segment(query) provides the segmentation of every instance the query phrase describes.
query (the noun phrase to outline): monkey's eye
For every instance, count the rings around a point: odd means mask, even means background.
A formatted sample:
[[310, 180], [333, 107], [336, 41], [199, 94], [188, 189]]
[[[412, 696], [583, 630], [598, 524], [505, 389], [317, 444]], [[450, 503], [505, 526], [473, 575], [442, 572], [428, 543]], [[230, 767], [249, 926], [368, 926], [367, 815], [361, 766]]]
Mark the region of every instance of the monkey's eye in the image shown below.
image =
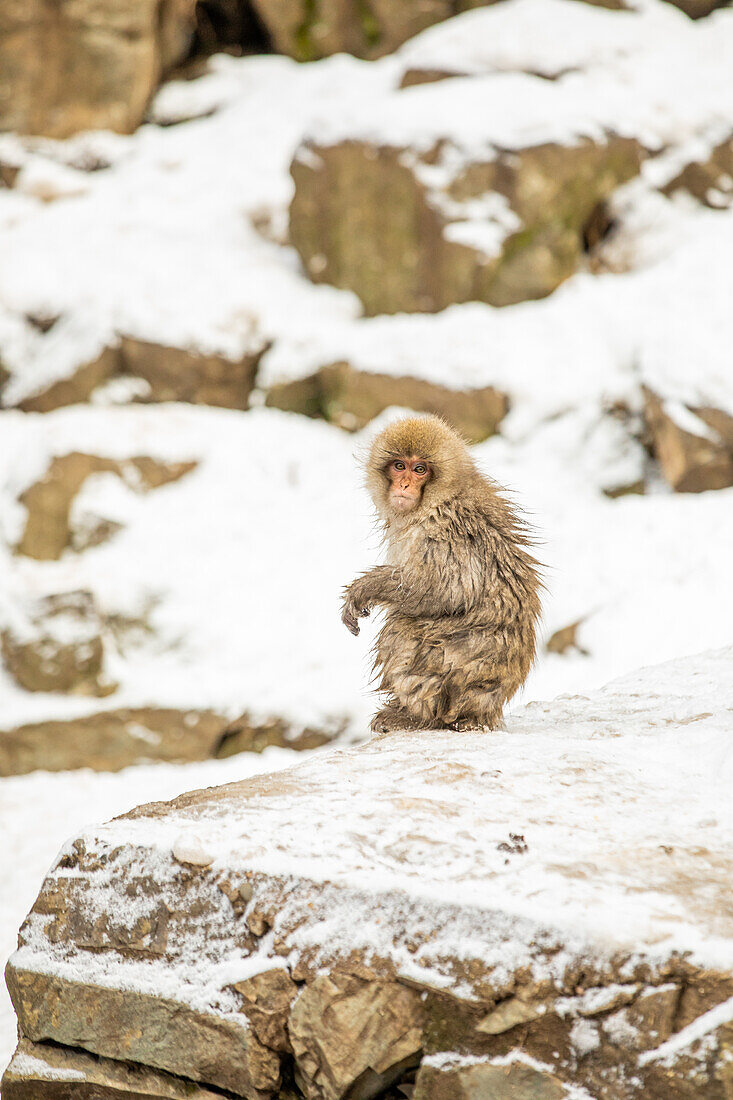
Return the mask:
[[427, 467], [423, 464], [418, 464], [413, 467], [415, 473], [421, 476], [425, 475], [427, 472]]
[[393, 468], [399, 471], [405, 470], [406, 467], [404, 462], [400, 461], [393, 461]]

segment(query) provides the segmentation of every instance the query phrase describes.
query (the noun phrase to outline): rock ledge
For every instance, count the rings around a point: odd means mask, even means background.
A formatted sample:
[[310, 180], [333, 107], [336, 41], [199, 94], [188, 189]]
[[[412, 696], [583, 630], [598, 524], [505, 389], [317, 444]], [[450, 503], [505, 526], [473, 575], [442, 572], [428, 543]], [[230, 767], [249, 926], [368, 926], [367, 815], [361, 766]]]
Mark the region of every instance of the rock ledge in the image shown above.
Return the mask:
[[492, 1100], [572, 1100], [582, 1094], [602, 1100], [729, 1100], [733, 1086], [733, 924], [727, 904], [733, 848], [724, 749], [733, 731], [733, 649], [654, 668], [616, 682], [590, 698], [568, 697], [518, 710], [505, 734], [403, 734], [317, 755], [291, 770], [151, 804], [75, 838], [56, 861], [26, 922], [6, 973], [23, 1039], [2, 1085], [5, 1100], [34, 1096], [178, 1097], [187, 1081], [192, 1096], [211, 1087], [253, 1100], [304, 1095], [311, 1100], [410, 1095], [416, 1100], [492, 1095]]

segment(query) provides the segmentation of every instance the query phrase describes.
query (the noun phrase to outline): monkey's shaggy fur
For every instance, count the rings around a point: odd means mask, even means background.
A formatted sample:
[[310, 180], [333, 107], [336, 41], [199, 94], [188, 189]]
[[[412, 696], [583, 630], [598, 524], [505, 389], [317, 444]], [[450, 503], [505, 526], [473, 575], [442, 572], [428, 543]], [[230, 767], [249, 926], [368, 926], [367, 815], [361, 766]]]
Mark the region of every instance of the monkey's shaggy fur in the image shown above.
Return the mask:
[[[389, 698], [371, 725], [376, 732], [409, 728], [493, 729], [500, 725], [503, 707], [525, 680], [534, 661], [541, 586], [537, 563], [525, 549], [531, 541], [527, 527], [493, 482], [478, 472], [461, 438], [438, 417], [408, 418], [389, 426], [373, 442], [367, 465], [367, 485], [383, 524], [388, 547], [387, 563], [359, 577], [345, 590], [343, 621], [357, 634], [356, 619], [381, 604], [387, 612], [375, 651], [375, 669], [381, 674], [379, 687]], [[390, 506], [388, 468], [393, 459], [415, 456], [429, 465], [431, 473], [415, 510], [399, 515]]]

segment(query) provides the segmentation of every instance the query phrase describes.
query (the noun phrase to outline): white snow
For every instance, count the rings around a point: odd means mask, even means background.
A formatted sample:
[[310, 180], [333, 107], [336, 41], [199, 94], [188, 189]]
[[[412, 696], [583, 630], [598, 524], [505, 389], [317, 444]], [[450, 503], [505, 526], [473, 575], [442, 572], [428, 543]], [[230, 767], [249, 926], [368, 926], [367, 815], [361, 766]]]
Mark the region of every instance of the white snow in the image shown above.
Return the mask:
[[601, 1045], [597, 1025], [586, 1019], [579, 1019], [574, 1022], [569, 1033], [570, 1041], [578, 1054], [582, 1057], [596, 1049]]
[[54, 1081], [85, 1081], [85, 1075], [81, 1072], [65, 1067], [57, 1067], [26, 1051], [18, 1051], [13, 1060], [13, 1075], [31, 1077], [35, 1080]]
[[649, 49], [650, 36], [660, 37], [666, 42], [683, 40], [689, 24], [676, 7], [653, 3], [639, 10], [613, 11], [590, 5], [577, 11], [562, 0], [506, 0], [505, 7], [480, 8], [429, 28], [404, 45], [397, 53], [404, 67], [467, 74], [513, 71], [535, 73], [548, 78], [560, 76], [572, 70], [585, 70], [617, 65], [619, 61]]

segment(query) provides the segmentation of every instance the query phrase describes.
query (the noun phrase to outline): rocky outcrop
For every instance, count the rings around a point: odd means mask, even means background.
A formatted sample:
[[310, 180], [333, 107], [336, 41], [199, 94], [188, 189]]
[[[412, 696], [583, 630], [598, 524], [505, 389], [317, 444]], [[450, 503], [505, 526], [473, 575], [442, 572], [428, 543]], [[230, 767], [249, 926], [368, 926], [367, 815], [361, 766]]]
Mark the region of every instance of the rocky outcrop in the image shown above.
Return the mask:
[[103, 710], [73, 718], [39, 721], [0, 731], [0, 776], [27, 774], [35, 770], [58, 771], [85, 767], [100, 771], [116, 771], [133, 764], [154, 761], [182, 763], [203, 760], [215, 756], [228, 724], [226, 717], [211, 712], [149, 706]]
[[470, 1100], [474, 1097], [489, 1097], [493, 1100], [569, 1100], [570, 1095], [560, 1079], [554, 1075], [550, 1067], [538, 1067], [519, 1060], [512, 1062], [484, 1059], [457, 1059], [445, 1061], [439, 1060], [436, 1065], [428, 1061], [420, 1068], [412, 1100]]
[[140, 1066], [97, 1057], [79, 1050], [22, 1040], [3, 1077], [3, 1097], [7, 1100], [32, 1100], [41, 1091], [54, 1100], [68, 1100], [73, 1097], [95, 1100], [122, 1100], [125, 1096], [132, 1100], [215, 1100], [220, 1094], [181, 1079]]
[[296, 1065], [296, 1081], [306, 1096], [315, 1100], [340, 1100], [348, 1095], [377, 1096], [403, 1075], [404, 1071], [419, 1062], [423, 1041], [424, 1014], [420, 994], [397, 983], [369, 981], [353, 975], [337, 973], [318, 976], [300, 993], [289, 1016], [288, 1028]]
[[90, 400], [94, 392], [113, 380], [130, 379], [134, 385], [131, 399], [144, 402], [176, 401], [246, 410], [255, 381], [258, 364], [267, 347], [267, 342], [254, 335], [247, 350], [236, 360], [220, 354], [208, 354], [198, 350], [143, 341], [122, 335], [118, 346], [105, 348], [95, 359], [81, 364], [69, 376], [57, 380], [18, 401], [16, 407], [28, 412], [44, 412]]
[[[281, 720], [256, 721], [245, 714], [232, 723], [226, 716], [210, 711], [147, 706], [113, 708], [71, 718], [49, 719], [0, 730], [0, 776], [21, 775], [37, 770], [60, 771], [85, 767], [98, 771], [114, 771], [143, 762], [187, 763], [231, 756], [241, 752], [261, 752], [271, 746], [301, 750], [311, 749], [327, 743], [335, 734], [314, 729], [294, 730]], [[92, 679], [93, 694], [102, 695], [114, 691], [114, 685]], [[16, 666], [10, 663], [11, 673]]]
[[376, 58], [392, 52], [404, 42], [425, 28], [456, 13], [492, 0], [424, 0], [419, 4], [407, 4], [400, 0], [319, 0], [318, 4], [310, 0], [252, 0], [253, 5], [267, 29], [277, 50], [301, 61], [310, 61], [344, 51], [363, 58]]
[[45, 413], [66, 406], [88, 401], [95, 390], [117, 375], [119, 367], [119, 354], [117, 348], [104, 348], [97, 357], [85, 363], [80, 364], [70, 376], [52, 382], [45, 388], [19, 401], [17, 406], [21, 411]]
[[83, 129], [111, 129], [129, 133], [142, 121], [147, 104], [163, 73], [184, 56], [188, 48], [194, 24], [194, 0], [107, 0], [56, 5], [50, 11], [44, 0], [10, 0], [0, 11], [0, 129], [63, 138]]
[[323, 367], [313, 375], [287, 382], [274, 384], [267, 391], [266, 404], [272, 407], [325, 419], [349, 431], [359, 430], [391, 405], [443, 416], [471, 442], [480, 442], [494, 433], [509, 408], [508, 398], [493, 387], [463, 390], [454, 389], [412, 376], [395, 376], [355, 369], [347, 363], [341, 362]]
[[220, 355], [208, 355], [197, 351], [161, 345], [123, 337], [121, 343], [121, 373], [130, 375], [145, 382], [150, 387], [145, 399], [151, 401], [179, 401], [246, 410], [254, 383], [257, 366], [266, 346], [263, 341], [255, 340], [252, 349], [235, 361]]
[[[466, 10], [491, 4], [496, 0], [424, 0], [420, 3], [406, 3], [402, 0], [250, 0], [252, 7], [276, 50], [302, 61], [309, 61], [343, 52], [367, 59], [374, 59], [392, 52], [421, 31]], [[721, 5], [724, 0], [671, 0], [692, 18], [700, 18]], [[589, 0], [595, 4], [612, 9], [621, 9], [629, 6], [622, 0]]]
[[[185, 762], [276, 748], [311, 749], [342, 735], [353, 721], [363, 674], [359, 651], [339, 653], [334, 677], [333, 653], [343, 630], [338, 617], [324, 617], [324, 631], [313, 631], [314, 616], [333, 590], [334, 569], [323, 567], [324, 542], [331, 560], [346, 560], [341, 544], [357, 545], [361, 501], [347, 499], [336, 512], [323, 497], [321, 478], [304, 477], [303, 457], [316, 446], [329, 465], [348, 460], [351, 445], [341, 432], [306, 419], [257, 408], [244, 415], [200, 406], [132, 406], [121, 408], [81, 407], [42, 415], [7, 414], [9, 438], [2, 454], [6, 504], [16, 553], [6, 552], [5, 598], [0, 609], [0, 655], [5, 693], [0, 728], [0, 775], [84, 767], [111, 771], [144, 761]], [[274, 623], [284, 624], [275, 645], [264, 644]], [[278, 440], [274, 461], [269, 456], [275, 434]]]
[[0, 633], [0, 644], [4, 666], [19, 686], [30, 692], [58, 692], [82, 695], [105, 696], [114, 691], [115, 685], [106, 678], [103, 671], [104, 655], [101, 618], [91, 592], [77, 591], [47, 596], [38, 601], [32, 609], [25, 629], [21, 632], [9, 627]]
[[331, 145], [310, 142], [301, 147], [291, 166], [295, 189], [290, 212], [290, 236], [311, 279], [355, 291], [369, 314], [440, 310], [453, 303], [475, 300], [501, 306], [546, 296], [578, 268], [584, 246], [584, 228], [600, 202], [639, 171], [642, 150], [635, 140], [608, 135], [595, 141], [581, 140], [565, 145], [546, 143], [508, 151], [497, 150], [490, 159], [465, 162], [464, 154], [446, 138], [424, 153], [417, 148], [376, 145], [366, 140], [344, 140]]
[[570, 652], [575, 652], [587, 655], [587, 651], [581, 645], [578, 639], [578, 632], [584, 621], [580, 619], [556, 630], [552, 633], [545, 644], [545, 648], [548, 653], [563, 655]]
[[[21, 930], [19, 950], [8, 963], [7, 981], [19, 1019], [21, 1044], [3, 1085], [42, 1098], [59, 1090], [48, 1064], [67, 1071], [68, 1099], [119, 1079], [122, 1097], [147, 1073], [138, 1095], [178, 1096], [176, 1078], [252, 1100], [304, 1096], [309, 1100], [371, 1100], [394, 1086], [420, 1100], [463, 1100], [488, 1094], [495, 1100], [568, 1100], [580, 1094], [624, 1100], [727, 1100], [733, 1080], [728, 1050], [733, 1036], [733, 926], [729, 918], [728, 791], [718, 774], [721, 747], [732, 734], [733, 651], [726, 650], [633, 675], [587, 698], [567, 697], [519, 711], [505, 734], [405, 733], [313, 758], [296, 768], [148, 805], [83, 834], [64, 847]], [[682, 795], [686, 813], [670, 815], [669, 806]]]
[[729, 137], [724, 141], [714, 146], [707, 159], [692, 160], [662, 188], [664, 194], [673, 195], [681, 191], [690, 194], [703, 204], [714, 209], [727, 209], [733, 202], [733, 138]]
[[19, 499], [28, 511], [25, 527], [17, 548], [19, 553], [38, 560], [57, 560], [68, 547], [79, 550], [100, 543], [113, 532], [106, 524], [94, 530], [73, 531], [71, 521], [72, 504], [87, 478], [94, 474], [112, 474], [121, 478], [128, 486], [136, 491], [145, 492], [177, 480], [196, 467], [196, 462], [164, 463], [146, 456], [119, 460], [76, 452], [53, 459], [42, 479], [25, 490]]
[[681, 10], [692, 19], [699, 19], [703, 18], [719, 8], [725, 6], [728, 0], [671, 0], [669, 1]]
[[703, 406], [688, 406], [676, 401], [665, 401], [650, 390], [645, 390], [645, 417], [653, 451], [663, 475], [672, 488], [679, 492], [699, 492], [733, 486], [733, 416], [721, 410]]

